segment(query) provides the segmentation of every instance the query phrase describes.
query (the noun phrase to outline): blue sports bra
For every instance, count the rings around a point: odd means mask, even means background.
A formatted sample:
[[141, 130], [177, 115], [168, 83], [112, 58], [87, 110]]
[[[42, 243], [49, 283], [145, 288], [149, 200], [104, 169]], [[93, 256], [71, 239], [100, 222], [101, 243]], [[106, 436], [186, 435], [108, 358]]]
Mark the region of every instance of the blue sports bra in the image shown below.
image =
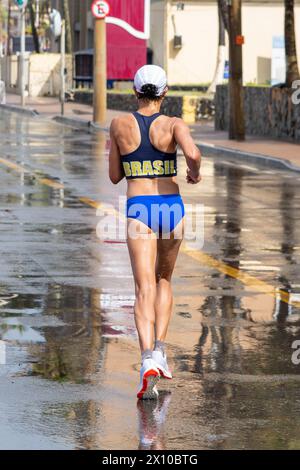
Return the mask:
[[152, 123], [161, 113], [156, 113], [151, 116], [145, 116], [135, 111], [133, 114], [138, 123], [141, 135], [141, 142], [138, 148], [134, 151], [126, 155], [122, 155], [121, 158], [126, 179], [143, 178], [148, 178], [171, 177], [177, 175], [177, 151], [170, 153], [161, 151], [155, 148], [150, 141], [149, 130]]

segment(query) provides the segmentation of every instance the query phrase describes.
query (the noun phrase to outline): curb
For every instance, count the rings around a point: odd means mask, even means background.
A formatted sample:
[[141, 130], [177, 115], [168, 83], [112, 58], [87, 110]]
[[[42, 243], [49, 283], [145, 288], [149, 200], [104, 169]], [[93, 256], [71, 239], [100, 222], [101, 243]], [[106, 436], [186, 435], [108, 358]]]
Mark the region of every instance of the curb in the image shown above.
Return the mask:
[[54, 115], [51, 119], [60, 124], [63, 124], [82, 129], [89, 129], [90, 125], [90, 122], [75, 118], [71, 118], [63, 116], [57, 115], [55, 117]]
[[109, 132], [109, 127], [104, 126], [100, 126], [100, 125], [93, 122], [90, 122], [90, 128], [93, 132], [102, 131]]
[[204, 156], [214, 155], [215, 156], [225, 156], [233, 159], [239, 161], [246, 163], [253, 163], [257, 164], [266, 168], [270, 168], [295, 172], [300, 173], [300, 167], [293, 164], [290, 161], [262, 154], [252, 153], [248, 153], [240, 150], [232, 149], [225, 147], [218, 146], [204, 142], [196, 142], [196, 144]]
[[64, 116], [57, 115], [51, 118], [51, 119], [60, 124], [67, 125], [80, 129], [86, 129], [91, 132], [105, 131], [108, 132], [110, 128], [103, 126], [101, 126], [92, 122], [93, 121], [86, 121], [79, 119], [66, 117]]
[[0, 109], [4, 109], [4, 110], [8, 111], [25, 115], [32, 117], [40, 116], [39, 115], [39, 113], [35, 110], [31, 108], [26, 107], [26, 108], [19, 106], [4, 104], [0, 104]]

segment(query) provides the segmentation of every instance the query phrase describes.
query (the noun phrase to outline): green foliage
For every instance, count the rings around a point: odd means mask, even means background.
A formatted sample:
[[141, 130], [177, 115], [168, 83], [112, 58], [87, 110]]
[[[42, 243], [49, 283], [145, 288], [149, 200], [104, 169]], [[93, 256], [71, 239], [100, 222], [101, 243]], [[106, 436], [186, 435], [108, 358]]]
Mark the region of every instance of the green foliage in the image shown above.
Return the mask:
[[258, 84], [254, 82], [248, 82], [243, 86], [252, 87], [269, 87], [271, 86], [270, 83], [260, 84]]

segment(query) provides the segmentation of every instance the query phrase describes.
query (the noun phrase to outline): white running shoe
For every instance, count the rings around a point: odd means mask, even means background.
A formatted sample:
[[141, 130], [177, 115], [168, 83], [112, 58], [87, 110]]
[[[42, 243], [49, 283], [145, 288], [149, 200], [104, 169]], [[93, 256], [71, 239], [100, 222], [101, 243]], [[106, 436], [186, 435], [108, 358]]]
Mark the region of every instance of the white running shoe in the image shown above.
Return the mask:
[[157, 368], [155, 363], [152, 358], [148, 358], [143, 361], [140, 373], [140, 382], [138, 391], [137, 396], [140, 399], [156, 399], [158, 396], [158, 392], [156, 386], [160, 376], [159, 370]]
[[152, 358], [156, 366], [159, 371], [162, 378], [168, 379], [172, 379], [172, 374], [168, 366], [166, 354], [163, 355], [161, 351], [155, 349], [152, 353]]

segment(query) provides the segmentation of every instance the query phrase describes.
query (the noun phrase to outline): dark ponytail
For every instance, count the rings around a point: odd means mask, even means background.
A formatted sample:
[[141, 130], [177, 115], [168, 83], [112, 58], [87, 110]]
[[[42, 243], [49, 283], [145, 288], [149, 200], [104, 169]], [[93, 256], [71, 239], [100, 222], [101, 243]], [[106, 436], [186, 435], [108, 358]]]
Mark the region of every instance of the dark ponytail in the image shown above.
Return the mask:
[[156, 85], [152, 84], [146, 84], [142, 86], [141, 91], [142, 92], [138, 92], [138, 99], [145, 99], [153, 101], [157, 101], [161, 99], [161, 96], [157, 96], [157, 94], [158, 90]]

